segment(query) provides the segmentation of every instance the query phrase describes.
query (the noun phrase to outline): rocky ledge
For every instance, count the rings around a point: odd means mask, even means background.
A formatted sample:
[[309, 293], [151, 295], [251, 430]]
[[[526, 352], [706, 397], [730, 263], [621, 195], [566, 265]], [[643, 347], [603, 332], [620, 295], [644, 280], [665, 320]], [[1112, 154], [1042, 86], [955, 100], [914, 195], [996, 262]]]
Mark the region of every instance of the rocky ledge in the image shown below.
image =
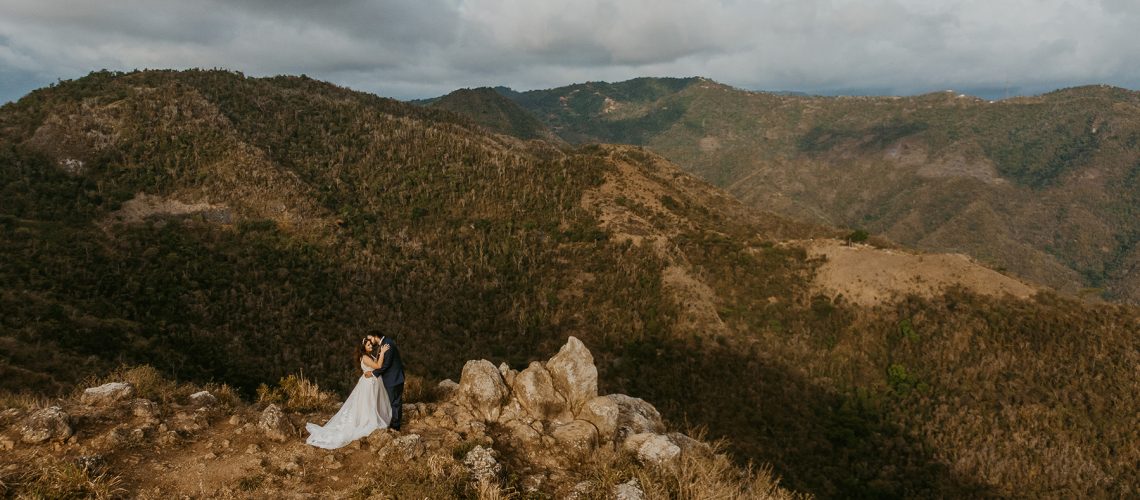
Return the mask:
[[429, 392], [434, 398], [406, 403], [403, 431], [382, 430], [338, 450], [323, 450], [304, 445], [304, 422], [323, 423], [337, 409], [328, 393], [288, 394], [245, 404], [224, 386], [199, 387], [154, 381], [158, 373], [148, 367], [125, 371], [105, 383], [54, 402], [10, 405], [0, 412], [0, 496], [207, 497], [450, 497], [619, 498], [690, 497], [699, 491], [720, 498], [789, 498], [766, 472], [738, 468], [712, 446], [681, 433], [668, 431], [658, 411], [648, 401], [621, 394], [600, 395], [594, 358], [582, 342], [571, 336], [559, 352], [545, 362], [533, 362], [521, 371], [485, 360], [467, 361], [458, 383], [446, 379]]

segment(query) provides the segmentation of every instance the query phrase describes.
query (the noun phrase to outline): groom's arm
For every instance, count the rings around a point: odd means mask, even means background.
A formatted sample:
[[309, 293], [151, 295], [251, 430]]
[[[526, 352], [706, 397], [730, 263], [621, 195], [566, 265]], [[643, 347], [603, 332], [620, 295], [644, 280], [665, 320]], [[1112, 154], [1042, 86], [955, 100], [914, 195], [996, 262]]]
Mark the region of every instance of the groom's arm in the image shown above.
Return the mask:
[[393, 350], [395, 349], [395, 344], [391, 343], [391, 348], [384, 353], [382, 361], [380, 367], [376, 369], [372, 372], [375, 377], [379, 377], [387, 371], [391, 364], [391, 358], [393, 354]]

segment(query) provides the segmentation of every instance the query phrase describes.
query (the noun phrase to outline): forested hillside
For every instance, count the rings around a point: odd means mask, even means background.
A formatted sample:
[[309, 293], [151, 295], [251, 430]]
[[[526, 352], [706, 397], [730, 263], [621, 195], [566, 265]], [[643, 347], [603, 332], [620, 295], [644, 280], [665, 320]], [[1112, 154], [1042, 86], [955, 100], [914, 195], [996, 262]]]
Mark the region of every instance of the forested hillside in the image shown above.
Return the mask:
[[520, 93], [507, 93], [571, 143], [615, 142], [644, 145], [750, 205], [799, 219], [878, 233], [903, 244], [930, 251], [965, 253], [1022, 277], [1089, 298], [1140, 304], [1140, 93], [1101, 85], [1066, 89], [1039, 96], [987, 101], [949, 91], [911, 97], [816, 97], [742, 91], [705, 79], [641, 79], [611, 84], [599, 82]]
[[523, 367], [577, 336], [593, 351], [603, 393], [624, 392], [653, 401], [673, 426], [706, 427], [711, 438], [725, 438], [736, 459], [771, 463], [787, 487], [825, 497], [1054, 496], [1134, 496], [1140, 438], [1136, 425], [1139, 314], [1129, 306], [1081, 303], [1046, 291], [1022, 299], [963, 284], [858, 304], [817, 283], [817, 271], [830, 263], [810, 251], [810, 243], [849, 234], [753, 210], [652, 153], [630, 145], [570, 147], [491, 134], [455, 113], [404, 104], [301, 77], [254, 78], [220, 71], [97, 73], [40, 90], [0, 109], [0, 388], [43, 396], [122, 363], [147, 363], [180, 380], [227, 383], [245, 392], [300, 371], [324, 387], [345, 391], [352, 379], [351, 345], [373, 327], [397, 337], [415, 387], [457, 374], [466, 359], [488, 358]]

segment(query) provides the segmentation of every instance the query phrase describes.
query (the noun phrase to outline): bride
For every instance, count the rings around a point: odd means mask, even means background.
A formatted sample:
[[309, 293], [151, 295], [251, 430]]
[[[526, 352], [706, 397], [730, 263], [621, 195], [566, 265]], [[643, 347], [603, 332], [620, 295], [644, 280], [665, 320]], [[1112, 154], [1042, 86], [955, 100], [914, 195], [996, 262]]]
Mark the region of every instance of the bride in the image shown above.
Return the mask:
[[385, 387], [381, 379], [374, 377], [364, 377], [363, 374], [381, 367], [377, 358], [382, 359], [389, 346], [378, 347], [368, 338], [364, 338], [355, 350], [355, 357], [360, 361], [361, 376], [353, 390], [339, 410], [323, 427], [309, 422], [305, 427], [310, 434], [307, 444], [327, 449], [339, 448], [355, 440], [371, 434], [374, 430], [387, 428], [391, 418], [392, 410]]

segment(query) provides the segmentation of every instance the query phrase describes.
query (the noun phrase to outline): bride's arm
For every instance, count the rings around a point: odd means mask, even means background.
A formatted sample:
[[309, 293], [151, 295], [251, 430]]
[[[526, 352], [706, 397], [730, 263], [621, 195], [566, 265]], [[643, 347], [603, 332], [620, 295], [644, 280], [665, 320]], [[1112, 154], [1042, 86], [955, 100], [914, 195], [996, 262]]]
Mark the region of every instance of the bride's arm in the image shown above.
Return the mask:
[[388, 351], [389, 347], [385, 345], [381, 347], [379, 354], [379, 360], [373, 360], [369, 355], [362, 356], [362, 361], [365, 365], [374, 370], [379, 369], [382, 365], [382, 361], [384, 358], [384, 354]]
[[381, 366], [379, 362], [373, 360], [370, 356], [366, 355], [362, 356], [361, 360], [363, 364], [372, 369], [377, 369]]

